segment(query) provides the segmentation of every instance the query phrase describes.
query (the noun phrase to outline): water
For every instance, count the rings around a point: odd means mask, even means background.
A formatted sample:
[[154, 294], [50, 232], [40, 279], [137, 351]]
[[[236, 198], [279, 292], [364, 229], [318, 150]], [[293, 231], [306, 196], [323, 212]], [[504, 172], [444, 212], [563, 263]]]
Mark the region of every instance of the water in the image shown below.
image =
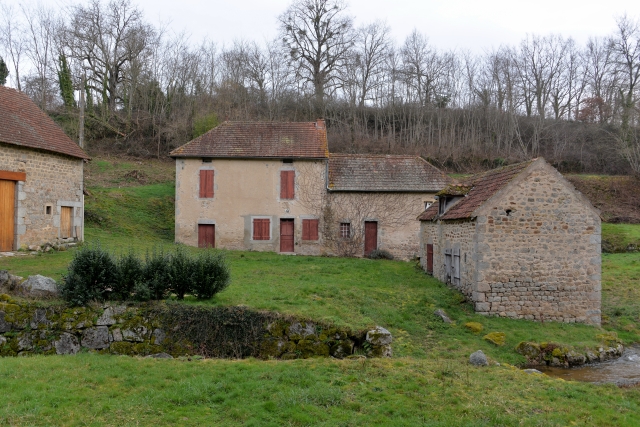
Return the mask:
[[587, 365], [580, 367], [572, 368], [538, 367], [539, 370], [550, 376], [568, 380], [598, 383], [614, 383], [621, 386], [640, 385], [640, 346], [626, 348], [621, 358], [597, 364]]

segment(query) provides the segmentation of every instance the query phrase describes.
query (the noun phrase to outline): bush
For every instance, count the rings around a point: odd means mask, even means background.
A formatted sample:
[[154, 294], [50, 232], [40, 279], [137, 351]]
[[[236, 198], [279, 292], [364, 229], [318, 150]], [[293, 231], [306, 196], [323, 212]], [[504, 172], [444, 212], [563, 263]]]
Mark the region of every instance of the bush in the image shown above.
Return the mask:
[[388, 251], [383, 249], [376, 249], [371, 251], [367, 257], [371, 259], [382, 259], [393, 260], [394, 258], [392, 254]]
[[108, 298], [109, 294], [117, 280], [117, 266], [110, 254], [104, 250], [98, 244], [93, 246], [84, 245], [74, 254], [74, 258], [69, 265], [67, 274], [63, 276], [63, 282], [60, 289], [61, 296], [70, 304], [79, 306], [84, 305], [90, 301], [103, 301]]
[[166, 298], [171, 292], [175, 293], [178, 299], [183, 299], [186, 294], [191, 294], [200, 299], [209, 299], [227, 287], [230, 281], [230, 272], [224, 254], [211, 250], [203, 251], [196, 257], [189, 256], [184, 247], [179, 246], [173, 254], [167, 254], [163, 251], [154, 249], [150, 255], [148, 251], [143, 262], [131, 251], [115, 260], [109, 253], [101, 249], [99, 245], [93, 246], [84, 246], [77, 252], [69, 265], [67, 275], [63, 276], [63, 283], [61, 287], [61, 296], [69, 303], [75, 305], [84, 305], [91, 301], [103, 301], [110, 299], [145, 301], [153, 299], [158, 300]]
[[[150, 295], [149, 299], [160, 300], [164, 299], [169, 295], [171, 282], [170, 267], [170, 256], [161, 249], [154, 248], [150, 255], [148, 250], [145, 257], [145, 262], [142, 275], [142, 282], [146, 287]], [[137, 296], [138, 292], [133, 291], [139, 301]]]
[[174, 254], [171, 256], [169, 266], [169, 272], [171, 283], [171, 289], [180, 300], [184, 299], [184, 295], [191, 290], [193, 281], [193, 263], [182, 246], [178, 246]]
[[112, 298], [115, 299], [125, 300], [130, 299], [132, 293], [137, 282], [141, 280], [143, 271], [143, 266], [139, 258], [135, 254], [132, 249], [128, 253], [119, 256], [116, 263], [117, 267], [117, 279], [113, 287]]
[[194, 260], [192, 268], [193, 270], [192, 282], [193, 288], [191, 293], [199, 299], [210, 299], [214, 295], [227, 287], [230, 280], [230, 271], [223, 254], [208, 250], [202, 253]]

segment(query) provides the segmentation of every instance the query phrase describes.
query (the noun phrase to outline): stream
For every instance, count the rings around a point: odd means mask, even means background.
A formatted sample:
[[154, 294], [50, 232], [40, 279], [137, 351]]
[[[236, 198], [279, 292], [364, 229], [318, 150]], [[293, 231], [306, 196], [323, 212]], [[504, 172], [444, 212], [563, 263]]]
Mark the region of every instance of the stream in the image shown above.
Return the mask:
[[572, 368], [542, 367], [536, 368], [547, 375], [567, 380], [579, 381], [597, 383], [613, 383], [620, 386], [636, 385], [640, 384], [640, 345], [626, 348], [621, 358], [601, 363]]

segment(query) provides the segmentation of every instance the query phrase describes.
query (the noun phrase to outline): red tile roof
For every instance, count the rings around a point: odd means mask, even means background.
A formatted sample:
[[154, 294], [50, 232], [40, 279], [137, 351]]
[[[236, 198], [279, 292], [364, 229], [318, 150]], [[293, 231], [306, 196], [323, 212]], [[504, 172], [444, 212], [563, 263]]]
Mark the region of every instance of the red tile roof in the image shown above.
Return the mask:
[[88, 155], [73, 141], [66, 135], [60, 127], [25, 94], [4, 86], [0, 86], [0, 142], [15, 145], [59, 153], [78, 158], [89, 159]]
[[420, 157], [408, 155], [381, 155], [359, 154], [337, 154], [331, 153], [329, 159], [329, 190], [334, 191], [360, 191], [383, 192], [437, 192], [447, 185], [451, 181], [444, 173]]
[[472, 187], [465, 197], [451, 207], [441, 216], [437, 217], [438, 207], [438, 203], [435, 203], [422, 213], [417, 219], [423, 221], [437, 219], [445, 220], [470, 218], [473, 212], [485, 202], [505, 186], [531, 164], [533, 160], [524, 162], [503, 167], [478, 174], [465, 179], [462, 185]]
[[169, 155], [173, 157], [199, 157], [234, 158], [328, 158], [328, 152], [326, 130], [323, 119], [316, 122], [291, 122], [287, 123], [269, 122], [232, 122], [226, 121], [203, 135], [172, 151]]

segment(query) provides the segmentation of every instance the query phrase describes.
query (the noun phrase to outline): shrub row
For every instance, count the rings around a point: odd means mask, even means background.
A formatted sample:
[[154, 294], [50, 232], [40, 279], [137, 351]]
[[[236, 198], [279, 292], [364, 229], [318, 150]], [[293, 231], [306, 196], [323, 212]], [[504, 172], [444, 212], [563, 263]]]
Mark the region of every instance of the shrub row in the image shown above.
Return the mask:
[[187, 253], [184, 248], [179, 247], [172, 253], [167, 253], [160, 249], [155, 249], [142, 260], [132, 251], [115, 257], [97, 245], [81, 247], [74, 255], [60, 289], [62, 297], [72, 305], [84, 305], [90, 301], [123, 300], [132, 300], [143, 301], [164, 299], [174, 293], [178, 299], [183, 299], [186, 294], [191, 294], [200, 299], [209, 299], [228, 286], [230, 279], [230, 271], [223, 253], [212, 250], [203, 251], [194, 256]]

